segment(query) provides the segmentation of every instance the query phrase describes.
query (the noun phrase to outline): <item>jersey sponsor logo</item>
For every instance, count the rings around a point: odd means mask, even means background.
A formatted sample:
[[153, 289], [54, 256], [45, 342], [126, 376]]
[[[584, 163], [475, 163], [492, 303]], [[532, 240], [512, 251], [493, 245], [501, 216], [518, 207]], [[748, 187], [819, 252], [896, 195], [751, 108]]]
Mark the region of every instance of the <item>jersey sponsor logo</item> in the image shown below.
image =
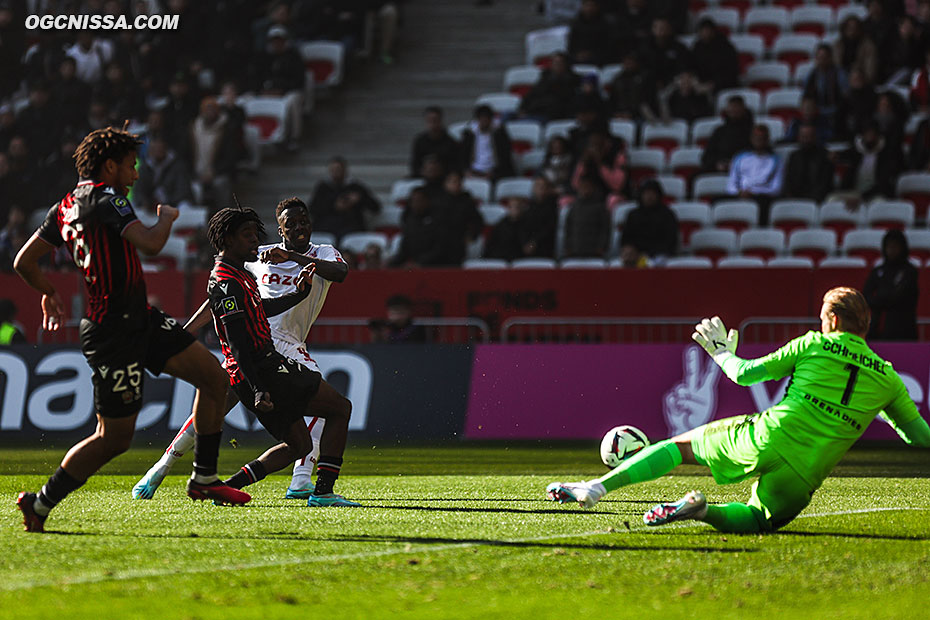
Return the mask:
[[220, 301], [220, 307], [222, 312], [222, 316], [227, 316], [241, 311], [239, 307], [236, 299], [233, 295], [225, 298]]
[[262, 283], [267, 285], [274, 284], [280, 284], [284, 286], [289, 286], [295, 284], [295, 278], [291, 275], [272, 273], [266, 273], [262, 275]]
[[222, 292], [224, 294], [228, 293], [228, 282], [223, 282], [219, 283], [218, 286]]
[[131, 205], [125, 197], [121, 196], [116, 196], [110, 200], [110, 202], [121, 216], [125, 216], [129, 215], [132, 211]]
[[822, 410], [847, 423], [858, 431], [862, 431], [862, 426], [855, 419], [844, 413], [838, 408], [818, 398], [807, 393], [803, 393], [804, 399], [810, 402]]

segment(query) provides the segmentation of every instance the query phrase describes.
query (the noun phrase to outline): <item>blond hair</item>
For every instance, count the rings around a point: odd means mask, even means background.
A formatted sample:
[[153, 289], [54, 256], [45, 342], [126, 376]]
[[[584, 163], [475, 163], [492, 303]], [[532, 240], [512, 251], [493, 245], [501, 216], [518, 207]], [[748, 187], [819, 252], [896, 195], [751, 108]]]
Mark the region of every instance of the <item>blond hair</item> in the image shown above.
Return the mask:
[[828, 312], [833, 314], [840, 319], [842, 330], [861, 335], [865, 335], [869, 329], [871, 316], [869, 306], [865, 298], [861, 292], [853, 288], [847, 287], [836, 287], [829, 290], [822, 298]]

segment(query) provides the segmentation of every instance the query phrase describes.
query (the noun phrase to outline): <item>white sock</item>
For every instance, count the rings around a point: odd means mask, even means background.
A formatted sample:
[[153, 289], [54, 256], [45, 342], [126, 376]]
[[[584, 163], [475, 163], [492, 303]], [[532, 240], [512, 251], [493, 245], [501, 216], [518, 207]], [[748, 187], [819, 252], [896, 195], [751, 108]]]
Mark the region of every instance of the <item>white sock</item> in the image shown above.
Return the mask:
[[303, 489], [311, 487], [311, 477], [318, 459], [320, 451], [320, 440], [324, 423], [324, 419], [313, 417], [304, 417], [313, 443], [313, 447], [310, 453], [303, 459], [295, 461], [292, 478], [289, 488], [294, 489]]
[[33, 509], [35, 513], [41, 516], [47, 516], [50, 512], [51, 508], [41, 501], [40, 497], [37, 495], [33, 505]]
[[196, 435], [193, 423], [193, 415], [191, 415], [179, 431], [168, 447], [158, 463], [159, 466], [170, 468], [176, 461], [193, 448], [196, 442]]

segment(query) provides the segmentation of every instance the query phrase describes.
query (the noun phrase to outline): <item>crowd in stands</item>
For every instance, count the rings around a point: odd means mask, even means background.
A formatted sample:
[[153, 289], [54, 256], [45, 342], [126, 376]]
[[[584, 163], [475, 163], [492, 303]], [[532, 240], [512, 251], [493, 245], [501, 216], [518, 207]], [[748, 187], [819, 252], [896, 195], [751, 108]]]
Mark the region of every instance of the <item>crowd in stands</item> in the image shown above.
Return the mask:
[[[39, 0], [31, 2], [0, 0], [0, 227], [0, 269], [10, 270], [10, 259], [33, 229], [35, 217], [73, 188], [77, 180], [72, 158], [76, 145], [89, 131], [110, 125], [127, 127], [145, 138], [139, 154], [139, 179], [131, 195], [137, 210], [145, 212], [164, 202], [184, 209], [193, 205], [215, 208], [228, 205], [241, 171], [255, 168], [259, 160], [258, 130], [250, 126], [242, 100], [249, 97], [280, 97], [286, 108], [280, 149], [292, 152], [298, 148], [304, 113], [311, 107], [312, 75], [298, 50], [305, 41], [327, 40], [341, 43], [349, 57], [371, 55], [391, 64], [399, 0]], [[179, 16], [177, 30], [28, 30], [23, 27], [27, 14], [137, 16], [158, 14]]]
[[[769, 62], [790, 77], [775, 86], [797, 85], [797, 100], [781, 115], [760, 105], [771, 84], [752, 88], [752, 64], [735, 44], [734, 25], [715, 23], [713, 11], [701, 14], [682, 1], [647, 3], [642, 0], [579, 0], [567, 27], [566, 46], [531, 60], [539, 64], [534, 82], [508, 88], [519, 100], [513, 105], [477, 105], [472, 121], [446, 125], [438, 107], [425, 110], [426, 129], [413, 140], [410, 175], [424, 180], [423, 188], [398, 198], [402, 213], [393, 265], [455, 266], [470, 258], [514, 260], [525, 258], [602, 258], [627, 266], [657, 265], [688, 250], [676, 203], [697, 199], [715, 203], [720, 199], [755, 204], [751, 227], [770, 227], [772, 205], [789, 198], [818, 204], [839, 200], [859, 222], [876, 199], [899, 199], [897, 181], [905, 171], [930, 172], [930, 1], [872, 0], [840, 14], [835, 30], [827, 22], [809, 50], [788, 62]], [[485, 209], [489, 198], [473, 194], [480, 207], [469, 228], [441, 186], [444, 174], [464, 175], [465, 185], [480, 189], [479, 178], [498, 184], [518, 175], [536, 179], [519, 197], [494, 197], [501, 208]], [[545, 133], [539, 160], [531, 162], [518, 145], [520, 124], [537, 124]], [[677, 171], [663, 163], [678, 150], [699, 151], [693, 170]], [[669, 147], [649, 141], [647, 131], [682, 126], [683, 138]], [[662, 163], [644, 174], [635, 158], [663, 149]], [[695, 180], [712, 175], [723, 177], [714, 192], [698, 195]], [[720, 2], [734, 12], [752, 10], [756, 3]], [[681, 185], [666, 186], [666, 169], [681, 178]], [[715, 128], [698, 140], [695, 129], [702, 123]], [[755, 55], [756, 65], [765, 65], [762, 52]], [[923, 207], [918, 206], [916, 221], [923, 223]]]

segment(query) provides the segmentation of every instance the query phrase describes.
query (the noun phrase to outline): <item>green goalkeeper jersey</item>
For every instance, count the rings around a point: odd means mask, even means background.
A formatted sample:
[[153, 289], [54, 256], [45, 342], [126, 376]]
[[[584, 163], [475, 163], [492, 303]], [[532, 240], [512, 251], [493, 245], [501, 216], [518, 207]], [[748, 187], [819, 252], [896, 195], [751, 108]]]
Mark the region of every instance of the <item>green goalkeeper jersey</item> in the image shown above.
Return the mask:
[[903, 382], [890, 363], [877, 356], [861, 337], [845, 332], [824, 333], [811, 331], [764, 357], [747, 361], [729, 353], [719, 361], [728, 378], [742, 386], [792, 375], [784, 400], [761, 414], [756, 426], [756, 439], [760, 446], [774, 449], [798, 474], [815, 488], [819, 486], [842, 456], [861, 435], [876, 415], [884, 410], [884, 417], [896, 428], [914, 421], [920, 415]]

